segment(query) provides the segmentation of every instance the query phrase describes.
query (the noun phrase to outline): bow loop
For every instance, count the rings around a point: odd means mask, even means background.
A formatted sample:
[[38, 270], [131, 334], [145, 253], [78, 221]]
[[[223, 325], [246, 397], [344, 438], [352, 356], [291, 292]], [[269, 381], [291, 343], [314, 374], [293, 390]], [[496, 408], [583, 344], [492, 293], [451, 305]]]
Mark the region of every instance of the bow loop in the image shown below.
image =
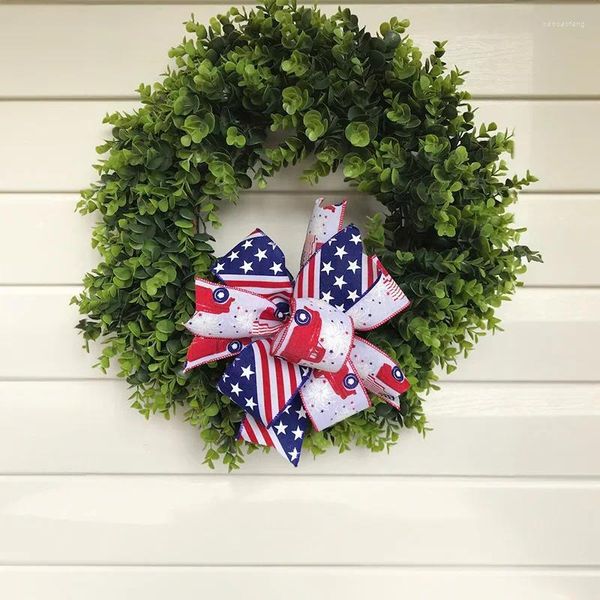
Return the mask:
[[350, 352], [353, 338], [353, 326], [352, 321], [348, 315], [336, 309], [324, 301], [313, 298], [302, 298], [294, 301], [291, 315], [286, 324], [274, 338], [273, 353], [291, 362], [310, 367], [332, 372], [338, 371], [344, 364]]
[[304, 405], [314, 428], [319, 431], [329, 427], [369, 407], [371, 403], [362, 383], [358, 372], [351, 360], [347, 360], [341, 369], [334, 373], [325, 371], [313, 371], [307, 382], [301, 387], [300, 394]]
[[276, 243], [260, 229], [257, 229], [231, 249], [229, 253], [217, 260], [211, 270], [214, 275], [227, 284], [262, 296], [275, 303], [289, 303], [292, 292], [292, 277], [286, 266], [285, 257], [282, 251]]
[[222, 285], [198, 278], [195, 280], [196, 300], [196, 312], [185, 325], [191, 333], [198, 336], [218, 338], [237, 339], [246, 337], [267, 336], [276, 333], [282, 326], [283, 313], [274, 303], [259, 295], [237, 288]]
[[251, 342], [250, 338], [231, 339], [199, 336], [195, 336], [188, 349], [185, 365], [183, 369], [184, 373], [201, 365], [234, 356], [240, 352]]
[[356, 335], [351, 352], [351, 359], [357, 370], [366, 388], [396, 408], [400, 408], [400, 398], [408, 389], [410, 385], [403, 372], [393, 359], [384, 352], [369, 342]]

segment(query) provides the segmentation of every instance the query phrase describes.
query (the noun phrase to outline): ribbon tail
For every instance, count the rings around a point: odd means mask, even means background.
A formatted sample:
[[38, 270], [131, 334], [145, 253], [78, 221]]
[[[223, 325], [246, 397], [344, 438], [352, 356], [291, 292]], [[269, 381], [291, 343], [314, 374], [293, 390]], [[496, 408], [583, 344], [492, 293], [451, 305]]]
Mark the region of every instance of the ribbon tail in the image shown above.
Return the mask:
[[397, 409], [400, 409], [400, 398], [410, 387], [410, 383], [400, 368], [390, 356], [372, 344], [361, 338], [355, 336], [353, 346], [351, 350], [351, 358], [366, 388]]
[[369, 407], [371, 403], [367, 393], [361, 381], [358, 371], [349, 358], [342, 368], [335, 373], [319, 370], [314, 370], [308, 380], [302, 387], [300, 391], [302, 402], [314, 428], [318, 431], [325, 429]]
[[346, 201], [336, 204], [330, 204], [322, 197], [316, 199], [309, 222], [301, 259], [301, 269], [309, 259], [321, 246], [342, 229], [347, 203]]
[[195, 336], [189, 346], [183, 372], [186, 373], [195, 368], [207, 363], [231, 357], [240, 353], [251, 342], [250, 338], [231, 339]]
[[311, 369], [290, 363], [283, 359], [271, 355], [271, 341], [266, 339], [257, 339], [245, 348], [227, 368], [217, 386], [220, 392], [227, 396], [257, 421], [266, 427], [271, 427], [291, 402], [299, 389], [310, 376]]
[[247, 415], [241, 424], [237, 438], [253, 444], [273, 447], [296, 468], [299, 462], [304, 439], [309, 426], [309, 421], [300, 399], [297, 394], [288, 405], [274, 421], [271, 427], [267, 427], [250, 415]]
[[277, 306], [272, 302], [256, 294], [237, 288], [211, 282], [197, 277], [195, 281], [196, 301], [196, 312], [184, 325], [192, 333], [197, 336], [234, 339], [271, 335], [277, 332], [280, 328], [285, 315], [279, 312]]

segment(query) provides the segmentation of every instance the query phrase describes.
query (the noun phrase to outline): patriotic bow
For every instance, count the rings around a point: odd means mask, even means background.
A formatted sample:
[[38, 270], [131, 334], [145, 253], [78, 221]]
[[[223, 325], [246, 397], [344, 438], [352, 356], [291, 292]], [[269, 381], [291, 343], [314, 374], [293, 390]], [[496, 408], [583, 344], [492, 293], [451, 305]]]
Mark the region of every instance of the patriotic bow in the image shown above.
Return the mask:
[[185, 325], [195, 336], [189, 348], [184, 372], [214, 360], [237, 356], [227, 367], [218, 385], [218, 390], [246, 411], [238, 436], [251, 443], [273, 446], [294, 465], [298, 464], [303, 439], [310, 423], [318, 432], [370, 406], [367, 389], [398, 409], [400, 396], [410, 386], [401, 370], [387, 354], [365, 340], [355, 335], [355, 331], [369, 331], [381, 325], [408, 307], [409, 301], [376, 256], [367, 256], [364, 252], [359, 230], [352, 225], [342, 229], [346, 202], [330, 206], [321, 198], [316, 201], [309, 224], [298, 277], [295, 282], [286, 267], [283, 251], [258, 228], [213, 265], [212, 272], [221, 283], [215, 283], [199, 278], [195, 280], [196, 312]]

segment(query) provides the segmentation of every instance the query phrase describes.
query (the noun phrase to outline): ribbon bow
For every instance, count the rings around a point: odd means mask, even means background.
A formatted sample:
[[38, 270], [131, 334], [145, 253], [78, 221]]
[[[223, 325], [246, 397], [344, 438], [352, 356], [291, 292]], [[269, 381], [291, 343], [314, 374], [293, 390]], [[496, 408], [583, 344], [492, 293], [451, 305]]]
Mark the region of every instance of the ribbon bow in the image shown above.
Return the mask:
[[342, 229], [346, 202], [330, 206], [321, 198], [315, 202], [302, 255], [301, 268], [295, 283], [286, 267], [283, 251], [258, 228], [214, 264], [211, 271], [222, 283], [195, 278], [196, 312], [185, 325], [195, 336], [189, 348], [184, 371], [215, 360], [237, 356], [228, 366], [218, 385], [218, 390], [246, 411], [238, 437], [251, 443], [273, 446], [294, 465], [298, 464], [303, 439], [310, 423], [318, 432], [369, 407], [367, 389], [398, 409], [400, 397], [410, 386], [401, 370], [388, 355], [354, 333], [375, 329], [409, 306], [409, 301], [376, 256], [367, 256], [364, 252], [359, 230], [352, 225]]

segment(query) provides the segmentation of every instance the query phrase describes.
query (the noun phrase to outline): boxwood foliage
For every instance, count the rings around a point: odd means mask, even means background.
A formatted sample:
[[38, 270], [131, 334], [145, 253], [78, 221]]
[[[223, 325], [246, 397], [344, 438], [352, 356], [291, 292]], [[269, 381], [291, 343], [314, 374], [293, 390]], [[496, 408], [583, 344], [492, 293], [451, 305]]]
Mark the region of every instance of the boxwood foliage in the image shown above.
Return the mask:
[[382, 202], [386, 211], [372, 217], [366, 242], [369, 250], [378, 254], [412, 300], [412, 308], [369, 336], [404, 367], [412, 384], [399, 413], [376, 399], [372, 408], [321, 433], [311, 432], [304, 446], [317, 455], [332, 445], [344, 451], [354, 444], [381, 452], [397, 440], [402, 426], [426, 431], [421, 397], [435, 386], [438, 368], [452, 371], [458, 356], [469, 352], [482, 333], [499, 328], [495, 309], [514, 292], [527, 261], [540, 259], [537, 253], [518, 243], [520, 232], [507, 209], [534, 176], [509, 176], [502, 155], [513, 150], [512, 136], [490, 124], [476, 127], [468, 93], [462, 90], [464, 72], [445, 66], [443, 42], [435, 42], [432, 55], [425, 57], [405, 33], [409, 21], [392, 18], [375, 34], [365, 31], [348, 8], [327, 16], [315, 8], [304, 8], [289, 0], [272, 0], [248, 12], [233, 8], [204, 25], [192, 19], [185, 24], [189, 36], [169, 52], [173, 63], [160, 83], [139, 86], [142, 107], [130, 113], [113, 113], [104, 120], [112, 126], [112, 138], [100, 147], [99, 181], [81, 194], [80, 213], [100, 213], [91, 241], [102, 257], [98, 266], [85, 276], [83, 292], [73, 300], [85, 316], [79, 324], [86, 342], [99, 339], [104, 343], [98, 365], [105, 372], [113, 361], [132, 388], [133, 406], [147, 416], [158, 412], [167, 417], [182, 406], [189, 422], [200, 429], [210, 467], [219, 458], [233, 470], [243, 462], [243, 447], [234, 440], [243, 412], [215, 390], [225, 364], [211, 364], [184, 376], [180, 372], [191, 337], [181, 325], [194, 310], [194, 275], [206, 276], [213, 257], [211, 226], [218, 225], [218, 208], [252, 186], [263, 187], [271, 175], [304, 159], [310, 162], [302, 177], [315, 185], [327, 174], [341, 170], [347, 182]]

